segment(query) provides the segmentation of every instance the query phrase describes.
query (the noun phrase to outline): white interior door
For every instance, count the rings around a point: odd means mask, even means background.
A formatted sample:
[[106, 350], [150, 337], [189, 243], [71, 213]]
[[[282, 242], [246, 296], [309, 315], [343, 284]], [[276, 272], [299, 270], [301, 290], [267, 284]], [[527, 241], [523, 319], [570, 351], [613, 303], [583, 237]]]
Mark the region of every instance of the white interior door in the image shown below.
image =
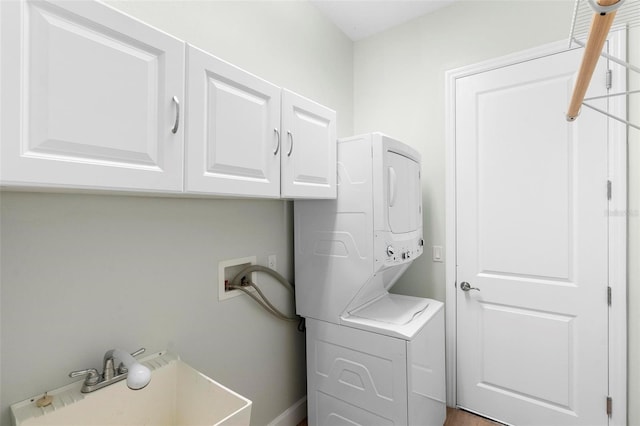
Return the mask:
[[[566, 123], [564, 114], [582, 51], [573, 50], [457, 79], [456, 89], [457, 339], [457, 401], [459, 406], [506, 423], [517, 425], [606, 425], [607, 369], [607, 207], [607, 124], [604, 116], [585, 108], [576, 123]], [[605, 64], [602, 60], [594, 75], [589, 96], [605, 95]], [[474, 288], [464, 292], [460, 287], [464, 281]]]

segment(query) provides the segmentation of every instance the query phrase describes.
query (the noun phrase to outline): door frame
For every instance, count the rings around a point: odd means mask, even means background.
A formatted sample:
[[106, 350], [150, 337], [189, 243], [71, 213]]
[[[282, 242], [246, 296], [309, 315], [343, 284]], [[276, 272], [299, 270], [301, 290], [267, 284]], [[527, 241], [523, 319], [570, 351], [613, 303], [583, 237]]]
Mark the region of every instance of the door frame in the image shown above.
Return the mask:
[[[609, 286], [612, 290], [612, 302], [609, 309], [608, 344], [609, 395], [613, 403], [609, 426], [625, 426], [627, 421], [627, 222], [625, 213], [627, 209], [627, 130], [625, 125], [613, 120], [608, 120], [609, 145], [608, 150], [608, 174], [612, 189], [612, 196], [609, 202], [609, 253], [608, 264]], [[456, 353], [457, 324], [456, 299], [457, 295], [456, 282], [457, 259], [456, 208], [456, 136], [455, 132], [456, 118], [456, 79], [559, 53], [568, 50], [568, 40], [547, 44], [531, 49], [451, 70], [445, 73], [445, 139], [446, 143], [445, 178], [446, 199], [445, 208], [446, 225], [445, 282], [446, 334], [447, 406], [457, 406], [457, 374]], [[622, 60], [626, 60], [627, 31], [623, 29], [609, 33], [609, 53]], [[612, 68], [613, 75], [611, 93], [619, 93], [626, 90], [626, 69], [618, 66]], [[609, 111], [617, 116], [626, 117], [626, 102], [623, 96], [609, 98]], [[603, 410], [607, 407], [603, 399]]]

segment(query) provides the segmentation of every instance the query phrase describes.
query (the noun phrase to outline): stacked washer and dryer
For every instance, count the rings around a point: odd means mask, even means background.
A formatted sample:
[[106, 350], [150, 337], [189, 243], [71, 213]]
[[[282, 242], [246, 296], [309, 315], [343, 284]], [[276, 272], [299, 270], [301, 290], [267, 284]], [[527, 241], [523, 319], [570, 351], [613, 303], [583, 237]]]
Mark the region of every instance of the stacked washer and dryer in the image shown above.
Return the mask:
[[387, 292], [423, 250], [420, 156], [414, 149], [381, 133], [373, 133], [338, 140], [338, 195], [336, 200], [295, 201], [295, 273], [297, 314], [306, 318], [308, 425], [403, 425], [442, 426], [445, 419], [444, 309], [441, 301], [393, 294]]

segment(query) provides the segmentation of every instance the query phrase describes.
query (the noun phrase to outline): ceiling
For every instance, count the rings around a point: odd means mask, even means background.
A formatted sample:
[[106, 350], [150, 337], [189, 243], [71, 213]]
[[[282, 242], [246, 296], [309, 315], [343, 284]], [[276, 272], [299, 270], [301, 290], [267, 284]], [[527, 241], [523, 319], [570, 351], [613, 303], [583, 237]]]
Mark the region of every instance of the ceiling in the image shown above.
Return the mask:
[[448, 5], [457, 0], [309, 0], [317, 8], [333, 22], [349, 37], [355, 41], [365, 38], [433, 11]]

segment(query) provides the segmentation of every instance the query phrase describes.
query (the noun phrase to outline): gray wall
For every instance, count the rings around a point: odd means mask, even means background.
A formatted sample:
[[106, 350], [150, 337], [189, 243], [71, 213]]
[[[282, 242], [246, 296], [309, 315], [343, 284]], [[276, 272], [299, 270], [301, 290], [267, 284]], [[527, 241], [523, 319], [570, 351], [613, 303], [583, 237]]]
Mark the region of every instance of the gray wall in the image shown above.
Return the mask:
[[[407, 142], [422, 153], [424, 219], [426, 247], [445, 244], [445, 101], [444, 84], [446, 71], [567, 38], [574, 1], [481, 1], [463, 1], [375, 36], [355, 43], [354, 56], [354, 129], [356, 133], [375, 128]], [[629, 158], [628, 302], [629, 306], [629, 425], [640, 426], [640, 406], [635, 402], [640, 401], [640, 270], [640, 165], [640, 132], [630, 129]], [[396, 292], [445, 300], [444, 263], [433, 263], [428, 249], [411, 267], [394, 288]], [[635, 28], [629, 35], [629, 61], [637, 65], [640, 61], [640, 28]], [[629, 112], [629, 117], [640, 117], [640, 99], [630, 96], [634, 101]], [[631, 87], [640, 88], [640, 83], [637, 79]]]
[[[277, 254], [278, 271], [293, 280], [291, 203], [282, 201], [183, 199], [130, 196], [4, 192], [0, 194], [1, 265], [0, 286], [1, 322], [1, 425], [10, 425], [7, 405], [73, 381], [66, 376], [70, 370], [99, 366], [105, 350], [116, 347], [133, 350], [144, 345], [150, 353], [168, 348], [208, 375], [253, 400], [252, 424], [265, 425], [306, 394], [304, 338], [294, 325], [275, 320], [255, 305], [247, 296], [217, 303], [217, 264], [222, 260], [254, 255], [265, 265], [269, 254]], [[177, 37], [187, 41], [280, 86], [286, 87], [337, 110], [339, 135], [344, 137], [352, 133], [352, 42], [306, 2], [262, 2], [143, 1], [112, 3], [118, 8]], [[275, 282], [262, 274], [257, 278], [282, 306], [286, 303], [285, 295]]]

